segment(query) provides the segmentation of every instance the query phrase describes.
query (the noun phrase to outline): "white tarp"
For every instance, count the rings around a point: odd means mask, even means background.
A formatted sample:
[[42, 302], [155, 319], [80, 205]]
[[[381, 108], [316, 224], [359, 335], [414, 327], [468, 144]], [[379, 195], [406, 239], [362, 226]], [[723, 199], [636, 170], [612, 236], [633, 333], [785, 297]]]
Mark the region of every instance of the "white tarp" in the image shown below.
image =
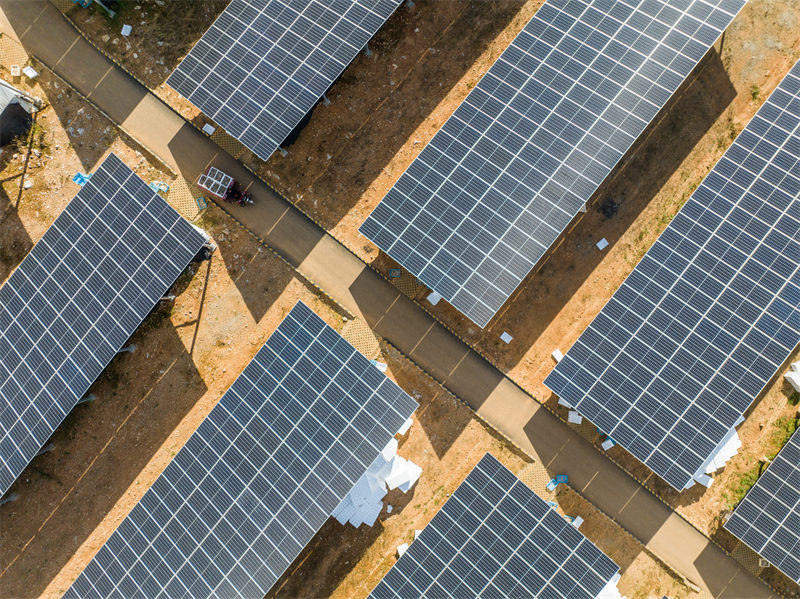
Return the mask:
[[397, 439], [392, 439], [376, 458], [364, 474], [356, 483], [332, 514], [342, 525], [349, 523], [356, 527], [362, 524], [373, 526], [383, 508], [383, 501], [389, 490], [397, 488], [406, 493], [415, 484], [422, 472], [421, 467], [397, 455], [398, 443]]
[[790, 370], [783, 376], [792, 386], [796, 391], [800, 392], [800, 362], [796, 362], [791, 364]]
[[697, 481], [709, 488], [712, 483], [713, 479], [710, 475], [723, 467], [733, 456], [737, 454], [742, 445], [742, 443], [735, 428], [745, 420], [741, 416], [737, 421], [700, 468], [695, 474], [693, 479], [686, 488], [690, 488]]
[[618, 572], [600, 592], [595, 599], [625, 599], [618, 589], [617, 584], [621, 576]]

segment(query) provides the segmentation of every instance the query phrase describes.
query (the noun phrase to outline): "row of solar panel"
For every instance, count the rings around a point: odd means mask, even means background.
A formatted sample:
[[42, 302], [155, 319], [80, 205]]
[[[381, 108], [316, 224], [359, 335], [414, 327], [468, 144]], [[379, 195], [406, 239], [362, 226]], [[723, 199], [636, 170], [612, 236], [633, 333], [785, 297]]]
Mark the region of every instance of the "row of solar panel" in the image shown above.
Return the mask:
[[679, 490], [690, 484], [694, 475], [800, 341], [800, 282], [796, 278], [800, 262], [798, 195], [800, 188], [800, 66], [796, 64], [638, 265], [544, 383]]
[[[687, 487], [800, 342], [800, 66], [797, 62], [616, 293], [547, 378], [545, 384], [679, 491]], [[800, 582], [800, 475], [796, 434], [737, 508], [725, 527], [796, 582]]]
[[113, 154], [106, 159], [0, 289], [0, 487], [0, 495], [4, 494], [148, 313], [204, 245], [207, 237], [184, 220]]
[[363, 234], [477, 324], [484, 327], [571, 221], [736, 14], [744, 2], [654, 2], [602, 2], [573, 0], [545, 3], [400, 178], [360, 229]]
[[302, 550], [415, 408], [417, 404], [302, 303], [298, 302], [162, 474], [71, 587], [67, 597], [158, 597], [263, 596]]
[[794, 581], [800, 583], [800, 432], [795, 432], [756, 483], [736, 508], [723, 526]]
[[[544, 4], [362, 225], [361, 232], [475, 322], [484, 326], [532, 269], [741, 8], [743, 0], [709, 2], [552, 0]], [[792, 76], [782, 84], [548, 380], [548, 384], [677, 489], [685, 488], [797, 342], [800, 289], [792, 282], [799, 259], [795, 236], [799, 224], [792, 201], [800, 187], [793, 175], [799, 148], [794, 135], [799, 115]], [[326, 54], [340, 59], [292, 113], [297, 86], [310, 87], [297, 62], [314, 74], [318, 43], [331, 44], [312, 23], [321, 13], [297, 16], [275, 1], [262, 10], [236, 1], [172, 77], [178, 89], [214, 118], [223, 107], [220, 122], [247, 145], [258, 137], [252, 129], [281, 129], [264, 153], [270, 153], [361, 46], [353, 43], [338, 55], [331, 46]], [[230, 45], [240, 39], [274, 53], [259, 63]], [[260, 113], [240, 107], [247, 101], [270, 106]], [[249, 25], [261, 19], [268, 34], [258, 37]], [[279, 73], [288, 90], [268, 82]], [[342, 2], [341, 15], [358, 2]], [[246, 135], [242, 126], [259, 118]], [[375, 19], [369, 35], [383, 22]], [[381, 13], [384, 20], [396, 5]]]
[[371, 599], [416, 599], [420, 597], [459, 598], [470, 597], [545, 597], [571, 599], [595, 599], [617, 574], [620, 568], [493, 457], [487, 453], [372, 592]]
[[312, 108], [335, 80], [398, 6], [402, 0], [346, 0], [338, 2], [278, 0], [263, 2], [233, 0], [169, 77], [167, 83], [260, 157], [266, 160]]

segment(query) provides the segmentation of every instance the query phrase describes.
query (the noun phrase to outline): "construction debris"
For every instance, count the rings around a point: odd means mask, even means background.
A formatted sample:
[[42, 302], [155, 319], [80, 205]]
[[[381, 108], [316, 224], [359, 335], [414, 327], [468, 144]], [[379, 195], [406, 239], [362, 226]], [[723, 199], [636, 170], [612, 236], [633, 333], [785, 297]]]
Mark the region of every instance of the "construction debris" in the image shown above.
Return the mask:
[[373, 526], [383, 508], [383, 500], [389, 490], [397, 488], [407, 493], [420, 477], [422, 470], [418, 465], [397, 455], [398, 443], [397, 439], [392, 439], [377, 457], [332, 514], [342, 525], [349, 523], [356, 527], [362, 524]]

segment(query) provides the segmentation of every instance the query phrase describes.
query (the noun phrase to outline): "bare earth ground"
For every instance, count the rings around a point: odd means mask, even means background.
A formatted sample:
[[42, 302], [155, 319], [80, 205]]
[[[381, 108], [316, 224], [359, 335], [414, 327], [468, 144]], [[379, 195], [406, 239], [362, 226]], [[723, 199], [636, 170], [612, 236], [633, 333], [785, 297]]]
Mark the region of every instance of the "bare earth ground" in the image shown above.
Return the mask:
[[[197, 109], [164, 83], [179, 62], [227, 5], [229, 0], [123, 0], [120, 4], [120, 9], [112, 21], [103, 10], [92, 5], [87, 9], [73, 4], [68, 0], [56, 0], [55, 4], [101, 48], [125, 66], [129, 71], [187, 118], [191, 119], [198, 115]], [[132, 25], [131, 35], [121, 36], [121, 30], [124, 24]]]
[[[751, 0], [670, 105], [596, 196], [595, 205], [569, 233], [538, 272], [531, 274], [486, 330], [481, 330], [446, 305], [433, 307], [423, 301], [424, 291], [419, 288], [415, 298], [543, 402], [556, 401], [541, 383], [553, 365], [550, 353], [558, 347], [564, 352], [581, 333], [794, 62], [800, 55], [800, 3], [796, 0]], [[413, 9], [403, 5], [371, 42], [372, 56], [360, 55], [330, 92], [331, 106], [320, 105], [286, 157], [276, 154], [268, 162], [252, 161], [254, 169], [304, 209], [359, 256], [384, 273], [396, 265], [357, 232], [357, 227], [541, 3], [537, 1], [505, 0], [490, 3], [456, 0], [418, 0]], [[708, 535], [717, 532], [721, 515], [735, 503], [759, 458], [775, 451], [775, 432], [794, 411], [780, 376], [757, 402], [739, 432], [745, 447], [720, 474], [710, 490], [694, 489], [678, 495], [618, 447], [609, 456], [647, 484]], [[131, 70], [140, 69], [140, 61], [111, 47], [109, 51]], [[188, 41], [175, 41], [176, 46], [188, 49], [202, 31], [184, 32]], [[144, 34], [140, 44], [149, 57], [157, 39]], [[612, 244], [600, 254], [593, 244], [604, 236]], [[515, 338], [508, 346], [498, 340], [501, 332], [509, 331]], [[616, 214], [607, 218], [597, 207], [616, 205]], [[172, 104], [188, 117], [197, 116], [180, 103]], [[590, 440], [597, 441], [591, 426], [580, 428]]]

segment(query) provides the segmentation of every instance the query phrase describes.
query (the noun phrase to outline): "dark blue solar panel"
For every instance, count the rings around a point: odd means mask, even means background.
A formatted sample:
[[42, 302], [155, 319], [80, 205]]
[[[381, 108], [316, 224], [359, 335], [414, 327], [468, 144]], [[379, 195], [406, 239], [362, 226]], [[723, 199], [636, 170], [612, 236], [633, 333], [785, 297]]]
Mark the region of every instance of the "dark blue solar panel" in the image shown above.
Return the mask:
[[594, 599], [619, 571], [619, 567], [492, 456], [486, 454], [373, 591], [369, 599], [417, 599], [421, 597], [435, 597], [439, 599], [536, 597], [575, 599]]
[[797, 345], [800, 338], [800, 142], [800, 67], [796, 64], [716, 165], [616, 293], [549, 376], [544, 383], [679, 491], [691, 483], [693, 477]]
[[103, 547], [66, 594], [66, 598], [146, 598], [262, 597], [284, 572], [418, 405], [303, 303], [298, 303]]
[[796, 431], [756, 483], [736, 508], [724, 527], [795, 582], [800, 583], [800, 434]]
[[401, 0], [233, 0], [166, 82], [265, 161], [290, 133], [400, 4]]
[[405, 172], [359, 230], [376, 245], [479, 326], [485, 326], [574, 217], [743, 6], [745, 0], [643, 0], [628, 2], [609, 0], [547, 0]]
[[205, 236], [187, 222], [113, 154], [106, 159], [0, 289], [0, 495], [3, 495], [149, 312], [206, 242]]

